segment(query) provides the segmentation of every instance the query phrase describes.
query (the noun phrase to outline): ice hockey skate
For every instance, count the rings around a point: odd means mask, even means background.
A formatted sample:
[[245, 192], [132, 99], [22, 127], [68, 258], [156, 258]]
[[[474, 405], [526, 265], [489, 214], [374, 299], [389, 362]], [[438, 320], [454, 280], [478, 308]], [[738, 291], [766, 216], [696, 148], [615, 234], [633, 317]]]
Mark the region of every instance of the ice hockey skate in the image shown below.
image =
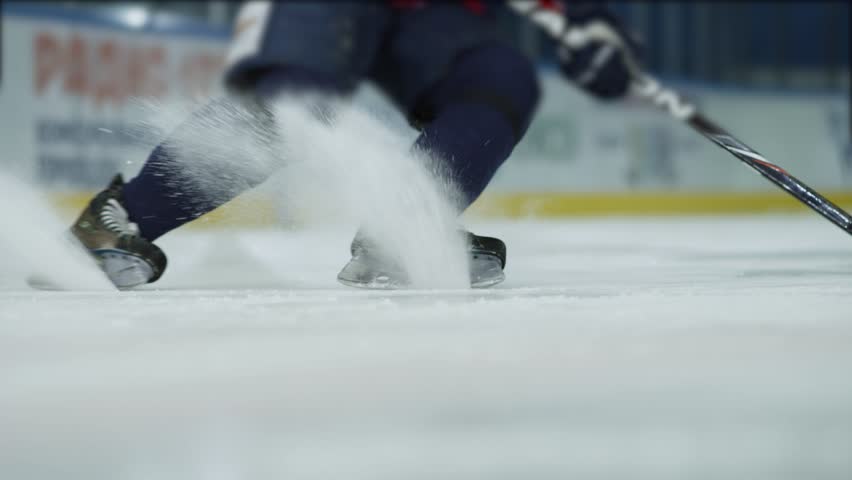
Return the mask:
[[166, 256], [161, 249], [141, 236], [137, 225], [129, 220], [127, 212], [121, 202], [121, 194], [124, 184], [122, 176], [117, 174], [108, 187], [97, 195], [84, 210], [71, 228], [71, 233], [94, 258], [111, 282], [120, 289], [127, 289], [155, 281], [161, 276], [167, 264]]
[[[356, 235], [351, 246], [352, 257], [337, 276], [339, 282], [347, 286], [368, 289], [398, 289], [410, 287], [410, 283], [405, 270], [395, 261], [382, 253], [377, 244], [360, 235]], [[502, 282], [505, 278], [504, 270], [506, 259], [506, 245], [497, 238], [479, 236], [466, 231], [468, 242], [470, 284], [471, 288], [487, 288]]]

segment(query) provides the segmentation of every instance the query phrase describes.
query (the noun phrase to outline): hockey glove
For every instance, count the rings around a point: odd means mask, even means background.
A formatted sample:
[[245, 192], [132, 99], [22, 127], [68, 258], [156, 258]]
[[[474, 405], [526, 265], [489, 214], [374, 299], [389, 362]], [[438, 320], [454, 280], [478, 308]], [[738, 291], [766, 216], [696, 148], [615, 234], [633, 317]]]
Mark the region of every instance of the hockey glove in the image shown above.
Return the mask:
[[608, 100], [620, 98], [627, 93], [632, 79], [632, 73], [639, 71], [641, 45], [638, 40], [622, 26], [621, 22], [605, 7], [599, 4], [570, 4], [565, 7], [564, 15], [566, 20], [564, 32], [557, 47], [557, 54], [561, 71], [586, 92], [600, 99]]

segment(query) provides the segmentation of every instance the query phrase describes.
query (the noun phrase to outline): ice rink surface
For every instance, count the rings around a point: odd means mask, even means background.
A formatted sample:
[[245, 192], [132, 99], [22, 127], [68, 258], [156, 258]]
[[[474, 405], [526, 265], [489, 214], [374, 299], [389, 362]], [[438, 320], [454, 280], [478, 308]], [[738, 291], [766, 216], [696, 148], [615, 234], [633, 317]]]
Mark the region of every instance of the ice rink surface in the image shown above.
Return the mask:
[[46, 292], [27, 289], [19, 267], [6, 268], [0, 279], [0, 477], [5, 480], [458, 479], [852, 479], [852, 238], [815, 215], [803, 216], [492, 222], [469, 224], [474, 232], [502, 237], [509, 247], [506, 283], [486, 291], [359, 291], [338, 285], [334, 277], [347, 258], [351, 232], [330, 229], [247, 231], [179, 231], [162, 239], [171, 263], [161, 283], [133, 292]]

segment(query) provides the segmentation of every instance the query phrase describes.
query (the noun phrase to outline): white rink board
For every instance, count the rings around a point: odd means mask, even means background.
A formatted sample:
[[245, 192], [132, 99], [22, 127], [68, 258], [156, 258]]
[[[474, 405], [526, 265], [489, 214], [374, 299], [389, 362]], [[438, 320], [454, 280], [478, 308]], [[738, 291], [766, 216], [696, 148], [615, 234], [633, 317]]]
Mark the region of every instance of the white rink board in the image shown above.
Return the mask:
[[[50, 10], [48, 6], [19, 5], [5, 8], [3, 21], [3, 63], [4, 80], [0, 89], [0, 143], [4, 144], [3, 168], [57, 188], [90, 190], [101, 186], [114, 170], [133, 176], [159, 138], [137, 141], [139, 127], [153, 112], [139, 108], [139, 101], [154, 99], [171, 104], [219, 92], [219, 71], [227, 43], [227, 32], [200, 35], [179, 20], [170, 20], [168, 31], [137, 31], [119, 22], [94, 22], [82, 13], [70, 17]], [[539, 113], [526, 138], [495, 178], [488, 192], [620, 192], [636, 190], [770, 191], [773, 187], [735, 159], [660, 112], [626, 104], [603, 106], [582, 95], [551, 69], [541, 69], [544, 94]], [[687, 91], [709, 115], [740, 139], [817, 189], [836, 189], [852, 187], [852, 148], [849, 136], [849, 94], [779, 94], [692, 87]], [[369, 108], [387, 111], [389, 105], [368, 89], [356, 98]], [[36, 8], [38, 15], [24, 14]], [[85, 66], [75, 71], [74, 64]]]
[[58, 188], [75, 189], [98, 187], [116, 172], [136, 173], [157, 139], [139, 138], [146, 134], [141, 125], [150, 113], [146, 101], [170, 104], [192, 100], [200, 101], [221, 91], [220, 76], [226, 39], [225, 31], [216, 35], [195, 33], [185, 34], [180, 31], [181, 21], [163, 18], [166, 28], [136, 30], [121, 22], [121, 14], [96, 14], [57, 8], [32, 1], [3, 7], [3, 81], [0, 87], [0, 141], [4, 146], [1, 167], [22, 177]]
[[494, 223], [471, 225], [475, 232], [500, 236], [509, 244], [508, 281], [488, 291], [359, 291], [337, 285], [333, 277], [348, 255], [349, 230], [177, 232], [161, 240], [172, 264], [158, 287], [123, 293], [36, 292], [24, 288], [19, 264], [3, 269], [0, 282], [0, 478], [35, 480], [187, 480], [284, 478], [406, 479], [411, 478], [473, 479], [659, 478], [844, 479], [852, 478], [852, 283], [852, 255], [848, 236], [817, 217], [803, 216]]
[[[711, 191], [764, 191], [776, 188], [722, 149], [667, 114], [638, 101], [604, 104], [585, 96], [552, 71], [542, 74], [543, 98], [536, 118], [527, 135], [490, 185], [490, 191], [619, 192], [640, 190]], [[675, 89], [697, 104], [701, 111], [740, 140], [815, 188], [842, 189], [852, 186], [852, 144], [849, 139], [849, 94], [789, 94], [675, 85]]]

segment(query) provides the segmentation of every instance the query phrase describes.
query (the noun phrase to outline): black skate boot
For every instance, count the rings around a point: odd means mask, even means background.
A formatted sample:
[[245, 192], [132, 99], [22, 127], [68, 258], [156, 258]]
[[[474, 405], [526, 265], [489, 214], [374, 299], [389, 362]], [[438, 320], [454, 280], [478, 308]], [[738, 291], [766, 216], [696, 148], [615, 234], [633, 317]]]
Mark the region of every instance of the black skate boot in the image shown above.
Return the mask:
[[160, 248], [139, 235], [138, 226], [129, 221], [128, 215], [121, 202], [121, 194], [124, 182], [120, 174], [115, 176], [108, 188], [96, 195], [71, 228], [71, 233], [90, 253], [107, 276], [118, 288], [125, 289], [156, 281], [162, 275], [167, 263], [166, 257]]
[[[409, 283], [405, 270], [382, 254], [376, 244], [359, 233], [351, 244], [352, 258], [338, 275], [338, 281], [346, 286], [375, 289], [394, 289], [407, 287]], [[502, 241], [496, 238], [479, 236], [469, 232], [464, 232], [468, 240], [470, 283], [471, 288], [486, 288], [502, 282], [505, 278], [503, 270], [506, 262], [506, 246]]]

